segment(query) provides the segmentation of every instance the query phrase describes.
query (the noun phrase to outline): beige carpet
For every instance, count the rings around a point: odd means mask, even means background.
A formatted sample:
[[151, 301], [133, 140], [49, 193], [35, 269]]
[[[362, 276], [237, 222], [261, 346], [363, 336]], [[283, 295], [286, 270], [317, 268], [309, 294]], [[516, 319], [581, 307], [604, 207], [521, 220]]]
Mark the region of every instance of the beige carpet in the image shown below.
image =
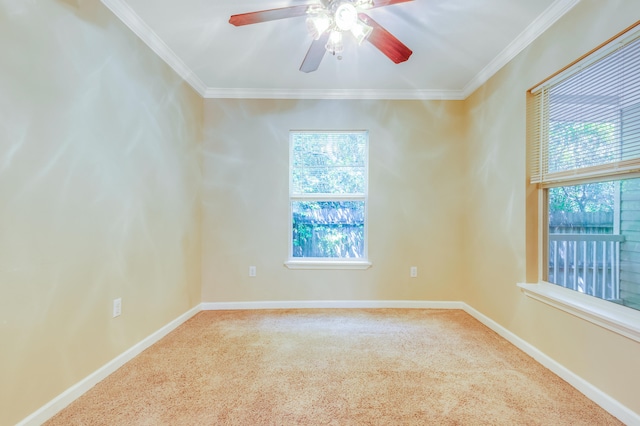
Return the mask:
[[52, 419], [47, 425], [429, 425], [608, 425], [621, 423], [562, 380], [464, 312], [455, 310], [383, 309], [321, 310], [219, 311], [200, 313], [100, 383]]

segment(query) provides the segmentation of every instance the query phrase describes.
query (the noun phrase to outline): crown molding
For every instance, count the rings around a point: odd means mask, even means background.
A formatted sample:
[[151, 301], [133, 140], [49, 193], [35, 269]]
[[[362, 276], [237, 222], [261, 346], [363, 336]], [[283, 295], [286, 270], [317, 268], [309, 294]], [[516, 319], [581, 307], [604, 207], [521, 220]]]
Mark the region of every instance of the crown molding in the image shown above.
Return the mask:
[[183, 79], [189, 84], [203, 97], [207, 88], [204, 83], [166, 44], [140, 17], [124, 0], [101, 0], [102, 3], [110, 10], [149, 47], [154, 52], [163, 60]]
[[181, 77], [197, 91], [203, 98], [260, 99], [330, 99], [345, 100], [349, 99], [378, 100], [464, 100], [485, 83], [503, 67], [559, 19], [581, 1], [579, 0], [557, 0], [551, 5], [514, 40], [460, 90], [425, 90], [413, 89], [391, 90], [357, 89], [262, 89], [240, 88], [218, 88], [208, 87], [164, 42], [139, 16], [124, 0], [100, 0], [108, 8]]
[[467, 306], [464, 302], [458, 301], [435, 301], [413, 300], [295, 300], [291, 301], [257, 301], [235, 302], [202, 302], [201, 307], [202, 311], [217, 310], [250, 310], [293, 309], [452, 309], [465, 310]]
[[504, 49], [486, 66], [471, 80], [467, 83], [461, 93], [464, 100], [485, 83], [503, 67], [527, 47], [542, 34], [552, 25], [576, 5], [581, 1], [579, 0], [556, 0]]
[[373, 90], [329, 89], [325, 90], [319, 89], [249, 89], [237, 88], [233, 89], [219, 88], [207, 88], [203, 95], [206, 98], [258, 99], [331, 99], [346, 100], [350, 99], [393, 100], [464, 100], [462, 92], [453, 90], [449, 91], [441, 90], [419, 90], [415, 89], [407, 90]]

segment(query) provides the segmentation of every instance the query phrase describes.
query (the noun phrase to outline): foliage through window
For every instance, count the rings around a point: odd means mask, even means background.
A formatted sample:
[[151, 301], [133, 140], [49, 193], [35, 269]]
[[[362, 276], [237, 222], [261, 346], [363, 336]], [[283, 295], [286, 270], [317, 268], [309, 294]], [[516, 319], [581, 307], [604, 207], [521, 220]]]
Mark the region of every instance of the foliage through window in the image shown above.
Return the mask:
[[543, 193], [546, 230], [544, 279], [560, 286], [636, 309], [640, 309], [640, 70], [640, 34], [636, 31], [594, 53], [579, 63], [533, 90], [529, 99], [531, 154], [531, 180]]
[[366, 131], [342, 132], [334, 131], [330, 132], [292, 131], [290, 135], [290, 221], [291, 225], [290, 258], [297, 259], [337, 259], [341, 260], [366, 259], [367, 255], [366, 238], [366, 203], [367, 189], [368, 135]]

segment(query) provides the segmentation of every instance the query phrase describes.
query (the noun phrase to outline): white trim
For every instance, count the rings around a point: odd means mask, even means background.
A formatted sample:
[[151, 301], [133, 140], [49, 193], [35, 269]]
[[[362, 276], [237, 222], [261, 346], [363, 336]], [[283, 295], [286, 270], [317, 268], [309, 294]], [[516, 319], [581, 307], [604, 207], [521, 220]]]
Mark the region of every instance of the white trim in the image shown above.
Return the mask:
[[534, 41], [558, 20], [576, 5], [581, 0], [556, 0], [504, 49], [474, 77], [467, 83], [461, 93], [464, 100], [485, 83], [503, 67], [514, 58]]
[[[288, 269], [370, 269], [371, 264], [368, 260], [368, 193], [369, 171], [369, 149], [370, 143], [368, 130], [289, 130], [289, 200], [288, 221], [290, 225], [288, 231], [288, 259], [284, 264]], [[294, 221], [293, 204], [302, 201], [322, 202], [327, 201], [356, 201], [364, 204], [363, 231], [363, 250], [359, 258], [338, 257], [334, 258], [322, 257], [304, 257], [298, 258], [294, 257], [293, 225]], [[296, 186], [295, 171], [301, 168], [295, 165], [294, 147], [301, 147], [302, 151], [308, 152], [307, 142], [298, 140], [300, 135], [320, 136], [320, 139], [325, 139], [321, 136], [329, 136], [330, 140], [337, 139], [342, 140], [345, 135], [357, 136], [358, 145], [364, 145], [364, 187], [360, 189], [364, 192], [340, 193], [304, 193]], [[302, 171], [306, 169], [306, 165], [302, 165]], [[353, 165], [357, 170], [359, 165]]]
[[40, 425], [51, 418], [60, 411], [66, 407], [112, 373], [146, 349], [150, 347], [186, 321], [202, 310], [201, 305], [197, 305], [188, 311], [139, 342], [63, 392], [33, 413], [18, 423], [16, 426], [23, 426]]
[[640, 343], [640, 312], [631, 308], [622, 306], [612, 302], [603, 300], [552, 284], [544, 282], [536, 284], [517, 283], [517, 284], [527, 296], [614, 332]]
[[633, 411], [609, 395], [588, 382], [530, 344], [491, 319], [468, 305], [464, 304], [464, 310], [469, 314], [544, 366], [571, 385], [601, 407], [624, 423], [630, 425], [640, 425], [640, 414]]
[[409, 89], [387, 90], [355, 89], [350, 90], [332, 89], [287, 89], [241, 88], [220, 88], [208, 87], [166, 44], [140, 17], [124, 0], [100, 0], [108, 8], [163, 60], [204, 98], [253, 99], [340, 99], [385, 100], [464, 100], [487, 81], [504, 66], [581, 0], [557, 0], [550, 6], [514, 40], [460, 90], [431, 90]]
[[426, 301], [404, 300], [328, 300], [303, 301], [265, 301], [259, 302], [255, 301], [235, 302], [202, 302], [202, 310], [250, 310], [273, 309], [303, 309], [336, 308], [381, 309], [385, 308], [428, 309], [463, 309], [465, 305], [463, 302], [449, 301]]
[[[335, 200], [344, 201], [366, 201], [366, 193], [337, 194], [325, 193], [297, 193], [290, 196], [291, 201], [337, 201]], [[292, 168], [290, 166], [290, 171]]]
[[193, 308], [134, 346], [64, 392], [16, 425], [19, 426], [40, 425], [53, 416], [121, 366], [202, 310], [294, 309], [315, 308], [362, 308], [451, 309], [463, 310], [560, 377], [597, 404], [626, 424], [640, 424], [640, 414], [634, 412], [610, 396], [566, 368], [530, 344], [480, 312], [461, 301], [430, 301], [396, 300], [379, 301], [375, 300], [350, 300], [334, 301], [274, 301], [252, 302], [205, 302]]
[[285, 266], [290, 269], [313, 269], [346, 270], [350, 269], [355, 270], [364, 270], [368, 269], [372, 266], [371, 262], [364, 260], [303, 260], [291, 259], [284, 262]]
[[195, 89], [201, 96], [205, 95], [207, 88], [204, 83], [166, 44], [140, 17], [124, 0], [100, 0], [109, 9], [128, 27], [154, 52], [167, 64], [183, 79]]
[[249, 99], [313, 99], [346, 100], [352, 99], [367, 100], [464, 100], [465, 96], [458, 90], [421, 90], [417, 89], [381, 90], [335, 89], [279, 89], [249, 88], [214, 88], [208, 87], [202, 95], [206, 98]]
[[532, 94], [536, 94], [544, 88], [550, 87], [556, 85], [562, 81], [571, 77], [577, 74], [582, 70], [595, 63], [612, 54], [619, 49], [631, 43], [640, 36], [640, 26], [636, 26], [598, 49], [552, 78], [537, 86], [530, 90]]

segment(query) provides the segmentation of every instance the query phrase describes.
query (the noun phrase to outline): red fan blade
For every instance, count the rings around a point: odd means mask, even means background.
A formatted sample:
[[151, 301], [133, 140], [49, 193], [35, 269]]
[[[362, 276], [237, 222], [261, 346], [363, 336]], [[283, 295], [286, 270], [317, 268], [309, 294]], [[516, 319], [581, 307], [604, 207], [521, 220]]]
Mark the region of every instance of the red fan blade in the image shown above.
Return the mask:
[[253, 12], [241, 14], [232, 15], [228, 21], [235, 26], [239, 26], [252, 24], [281, 19], [303, 16], [307, 14], [308, 8], [317, 4], [313, 4], [311, 5], [300, 5], [274, 9]]
[[318, 69], [321, 62], [326, 51], [325, 46], [329, 38], [329, 32], [325, 32], [318, 39], [313, 41], [301, 65], [300, 70], [306, 73], [312, 72]]
[[370, 8], [374, 8], [387, 6], [399, 3], [409, 2], [415, 0], [374, 0], [373, 2], [373, 6]]
[[371, 43], [384, 54], [397, 64], [408, 60], [413, 52], [393, 35], [364, 13], [360, 13], [359, 18], [367, 25], [373, 27], [373, 29], [367, 40]]

